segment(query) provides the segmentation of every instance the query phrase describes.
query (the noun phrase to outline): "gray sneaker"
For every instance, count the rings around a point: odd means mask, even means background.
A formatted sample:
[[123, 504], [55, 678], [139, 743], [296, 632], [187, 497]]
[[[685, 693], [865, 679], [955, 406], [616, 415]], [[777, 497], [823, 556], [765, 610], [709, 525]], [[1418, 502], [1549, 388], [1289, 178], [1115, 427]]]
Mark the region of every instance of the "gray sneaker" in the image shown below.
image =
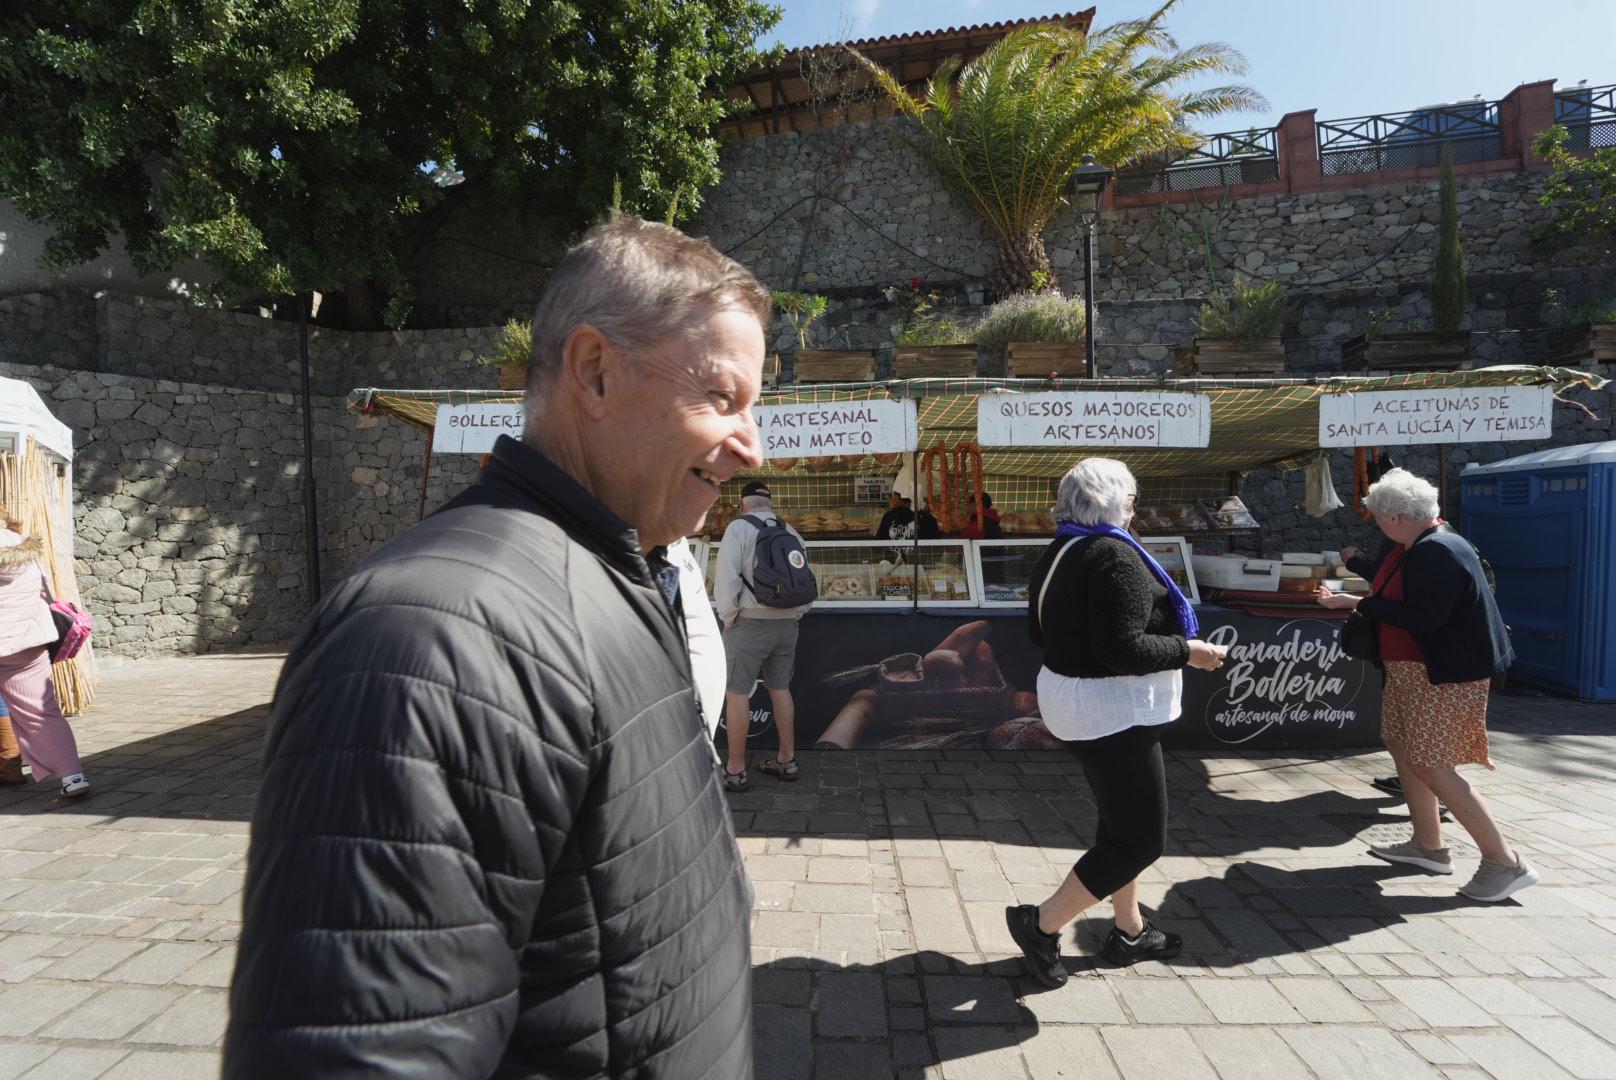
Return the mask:
[[1422, 847], [1411, 838], [1401, 843], [1388, 845], [1373, 845], [1368, 849], [1371, 855], [1392, 863], [1412, 865], [1436, 874], [1450, 874], [1454, 871], [1448, 848], [1427, 849]]
[[1538, 882], [1539, 876], [1522, 855], [1516, 852], [1516, 865], [1512, 866], [1483, 858], [1472, 879], [1458, 890], [1460, 894], [1472, 899], [1485, 902], [1496, 902], [1504, 900], [1516, 892]]

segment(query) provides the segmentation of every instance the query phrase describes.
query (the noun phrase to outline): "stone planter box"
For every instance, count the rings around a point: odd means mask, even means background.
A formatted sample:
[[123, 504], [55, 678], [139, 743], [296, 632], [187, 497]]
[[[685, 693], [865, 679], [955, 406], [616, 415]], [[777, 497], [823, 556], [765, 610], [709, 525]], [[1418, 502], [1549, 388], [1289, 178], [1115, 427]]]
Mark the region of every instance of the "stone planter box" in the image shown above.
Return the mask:
[[1585, 323], [1550, 332], [1545, 363], [1558, 366], [1576, 366], [1616, 362], [1616, 324], [1589, 324]]
[[507, 365], [496, 366], [497, 378], [497, 388], [501, 390], [511, 390], [520, 391], [525, 389], [528, 373], [527, 366], [516, 367]]
[[1051, 342], [1013, 342], [1007, 348], [1007, 376], [1019, 378], [1042, 378], [1052, 375], [1078, 378], [1086, 376], [1086, 347], [1085, 343]]
[[1269, 337], [1247, 344], [1228, 339], [1210, 338], [1195, 338], [1174, 350], [1173, 373], [1177, 375], [1269, 374], [1285, 372], [1286, 356], [1283, 341], [1280, 337]]
[[1468, 366], [1470, 355], [1470, 333], [1466, 331], [1422, 331], [1414, 332], [1384, 333], [1371, 338], [1361, 334], [1342, 345], [1342, 370], [1350, 371], [1460, 370]]
[[874, 377], [875, 355], [873, 350], [835, 350], [801, 349], [794, 356], [794, 382], [836, 382], [871, 381]]
[[977, 350], [974, 344], [929, 346], [898, 345], [894, 347], [892, 373], [893, 378], [968, 378], [977, 375]]

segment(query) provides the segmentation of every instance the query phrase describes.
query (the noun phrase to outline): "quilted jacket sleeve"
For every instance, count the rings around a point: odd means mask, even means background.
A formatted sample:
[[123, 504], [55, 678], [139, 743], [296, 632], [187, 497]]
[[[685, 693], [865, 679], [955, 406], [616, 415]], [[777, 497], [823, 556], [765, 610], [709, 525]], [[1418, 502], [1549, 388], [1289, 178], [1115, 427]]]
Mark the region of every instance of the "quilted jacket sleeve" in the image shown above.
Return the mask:
[[1089, 582], [1092, 593], [1086, 600], [1086, 611], [1089, 622], [1089, 640], [1096, 657], [1116, 675], [1142, 675], [1182, 667], [1188, 662], [1188, 646], [1183, 635], [1150, 633], [1147, 628], [1154, 606], [1152, 587], [1156, 580], [1134, 549], [1114, 540], [1095, 541], [1094, 560]]
[[324, 612], [295, 644], [272, 708], [262, 787], [255, 811], [224, 1067], [227, 1078], [484, 1077], [498, 1066], [517, 1014], [518, 955], [589, 780], [591, 713], [588, 694], [574, 679], [565, 643], [512, 640], [489, 633], [487, 616], [390, 601]]

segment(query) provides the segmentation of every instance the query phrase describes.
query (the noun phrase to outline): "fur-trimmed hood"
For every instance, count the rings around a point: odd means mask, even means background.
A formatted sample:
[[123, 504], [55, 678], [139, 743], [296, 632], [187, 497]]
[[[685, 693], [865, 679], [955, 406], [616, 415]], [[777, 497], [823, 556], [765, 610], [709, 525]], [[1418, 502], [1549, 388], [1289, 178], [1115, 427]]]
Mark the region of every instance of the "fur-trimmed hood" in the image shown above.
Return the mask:
[[43, 555], [43, 545], [40, 537], [23, 537], [10, 529], [0, 529], [0, 574], [41, 560]]

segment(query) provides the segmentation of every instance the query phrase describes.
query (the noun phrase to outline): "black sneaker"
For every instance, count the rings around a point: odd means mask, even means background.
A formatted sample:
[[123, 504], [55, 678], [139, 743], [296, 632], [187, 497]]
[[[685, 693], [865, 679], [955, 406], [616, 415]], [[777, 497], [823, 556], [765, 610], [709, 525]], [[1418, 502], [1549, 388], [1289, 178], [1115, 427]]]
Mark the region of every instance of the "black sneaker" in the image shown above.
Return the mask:
[[1130, 939], [1114, 926], [1102, 949], [1102, 954], [1108, 961], [1119, 966], [1129, 966], [1143, 960], [1166, 960], [1178, 956], [1182, 948], [1182, 938], [1178, 935], [1157, 929], [1147, 921], [1138, 937]]
[[[1372, 778], [1369, 782], [1374, 788], [1395, 796], [1401, 798], [1404, 794], [1399, 775]], [[1452, 819], [1447, 807], [1439, 801], [1438, 806], [1440, 820], [1451, 823]]]
[[1047, 988], [1058, 988], [1066, 983], [1069, 975], [1060, 961], [1059, 936], [1042, 932], [1038, 926], [1038, 906], [1025, 904], [1005, 908], [1007, 926], [1012, 937], [1023, 952], [1025, 968], [1032, 977]]

